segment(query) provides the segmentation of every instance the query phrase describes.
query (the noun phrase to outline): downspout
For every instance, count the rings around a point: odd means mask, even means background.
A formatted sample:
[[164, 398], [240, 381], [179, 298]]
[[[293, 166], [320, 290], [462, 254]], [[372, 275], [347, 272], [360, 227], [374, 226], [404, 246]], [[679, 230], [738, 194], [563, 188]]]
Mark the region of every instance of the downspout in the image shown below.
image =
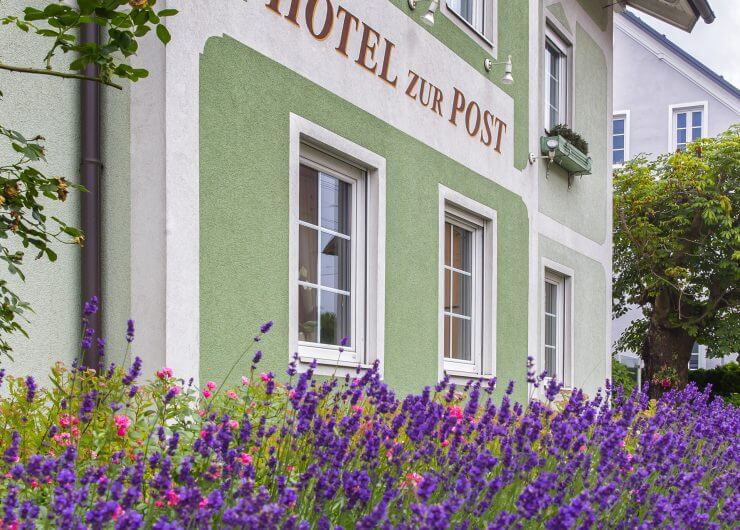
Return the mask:
[[[83, 364], [88, 367], [98, 369], [101, 360], [98, 351], [96, 338], [103, 336], [102, 317], [101, 218], [101, 181], [102, 169], [100, 137], [101, 129], [101, 87], [97, 81], [81, 80], [81, 118], [80, 122], [81, 152], [81, 184], [89, 191], [81, 194], [81, 227], [85, 236], [84, 245], [82, 249], [81, 278], [81, 291], [83, 304], [96, 295], [101, 302], [99, 311], [88, 318], [88, 326], [95, 330], [93, 344], [83, 355]], [[85, 23], [80, 28], [80, 41], [84, 43], [100, 43], [100, 27], [94, 23]], [[86, 66], [83, 74], [89, 77], [98, 78], [100, 74], [99, 65], [91, 64]]]

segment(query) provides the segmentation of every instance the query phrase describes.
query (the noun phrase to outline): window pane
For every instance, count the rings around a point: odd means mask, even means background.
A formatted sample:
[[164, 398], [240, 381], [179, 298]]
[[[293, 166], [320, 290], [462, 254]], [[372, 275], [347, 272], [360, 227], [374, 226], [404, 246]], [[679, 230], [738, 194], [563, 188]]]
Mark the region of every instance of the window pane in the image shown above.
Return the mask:
[[545, 369], [548, 376], [553, 377], [557, 377], [556, 369], [555, 368], [557, 364], [557, 353], [556, 348], [545, 346]]
[[692, 354], [690, 358], [689, 367], [689, 369], [694, 370], [698, 369], [698, 354]]
[[557, 313], [557, 297], [558, 293], [557, 289], [557, 285], [546, 281], [545, 286], [545, 312], [549, 314], [553, 315]]
[[298, 310], [298, 340], [308, 342], [317, 342], [318, 325], [317, 314], [317, 289], [303, 286], [298, 286], [299, 293]]
[[623, 149], [624, 147], [624, 136], [622, 135], [614, 135], [613, 138], [613, 148], [616, 149]]
[[299, 226], [299, 280], [316, 284], [317, 282], [318, 243], [318, 232], [314, 229], [303, 226]]
[[444, 312], [451, 312], [451, 294], [452, 284], [451, 286], [452, 278], [452, 272], [445, 268], [444, 275]]
[[346, 239], [326, 233], [321, 233], [321, 285], [327, 287], [348, 291], [350, 290], [351, 262], [351, 258], [350, 254], [351, 250], [350, 241]]
[[613, 122], [613, 133], [616, 135], [620, 134], [624, 134], [624, 124], [625, 120], [623, 119], [615, 119]]
[[623, 164], [624, 162], [624, 150], [614, 150], [613, 153], [613, 163], [614, 165]]
[[346, 182], [329, 175], [322, 173], [320, 175], [321, 197], [321, 226], [325, 228], [345, 234], [350, 234], [351, 196], [351, 185]]
[[470, 361], [471, 359], [471, 321], [466, 319], [451, 317], [451, 355], [452, 359]]
[[470, 276], [455, 272], [452, 272], [452, 303], [451, 312], [460, 315], [471, 316], [472, 281]]
[[342, 339], [346, 337], [349, 341], [346, 345], [351, 346], [351, 319], [350, 298], [351, 297], [323, 290], [321, 292], [321, 323], [320, 342], [324, 344], [338, 345]]
[[452, 317], [445, 315], [444, 318], [444, 358], [451, 358], [451, 348], [450, 339], [451, 323]]
[[677, 144], [685, 144], [687, 141], [687, 137], [686, 130], [684, 129], [681, 129], [677, 130]]
[[461, 227], [453, 225], [452, 234], [452, 267], [469, 272], [471, 271], [472, 247], [472, 233]]
[[308, 166], [300, 165], [299, 202], [299, 216], [300, 220], [316, 225], [318, 222], [318, 172]]
[[692, 129], [692, 141], [699, 140], [702, 136], [702, 131], [701, 127], [695, 127], [693, 128]]
[[680, 128], [685, 128], [686, 126], [686, 113], [678, 113], [677, 116], [677, 127]]
[[451, 261], [452, 235], [453, 225], [448, 222], [445, 225], [445, 239], [444, 262], [446, 266], [451, 266]]
[[702, 123], [702, 111], [694, 111], [692, 114], [692, 126], [695, 127], [701, 127]]

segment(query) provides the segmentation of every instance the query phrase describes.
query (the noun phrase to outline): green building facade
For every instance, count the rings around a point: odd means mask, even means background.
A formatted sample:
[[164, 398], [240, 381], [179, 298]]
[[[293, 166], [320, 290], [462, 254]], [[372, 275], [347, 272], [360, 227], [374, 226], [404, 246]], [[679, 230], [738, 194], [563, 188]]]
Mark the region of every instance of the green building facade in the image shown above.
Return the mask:
[[[526, 383], [528, 355], [537, 367], [593, 394], [610, 374], [611, 204], [610, 128], [612, 43], [612, 10], [596, 0], [500, 0], [442, 1], [430, 24], [426, 0], [220, 0], [216, 2], [166, 1], [181, 12], [167, 22], [174, 39], [165, 50], [148, 41], [133, 62], [150, 70], [150, 77], [120, 93], [105, 90], [103, 232], [105, 330], [113, 360], [121, 349], [126, 316], [138, 321], [134, 349], [151, 371], [167, 364], [181, 377], [220, 381], [249, 344], [263, 321], [274, 320], [273, 330], [257, 345], [264, 351], [263, 370], [281, 374], [295, 352], [302, 370], [315, 360], [320, 374], [345, 374], [379, 363], [384, 379], [400, 392], [416, 391], [448, 374], [456, 380], [497, 377], [499, 381], [516, 380], [519, 401], [535, 393]], [[40, 370], [52, 362], [73, 358], [78, 331], [69, 308], [79, 301], [78, 258], [71, 249], [56, 264], [34, 266], [39, 282], [26, 289], [36, 307], [30, 342], [17, 341], [16, 371]], [[588, 141], [589, 170], [572, 171], [567, 154], [548, 152], [545, 129], [564, 122]], [[56, 120], [58, 143], [50, 151], [50, 165], [71, 175], [78, 155], [74, 133], [77, 113]], [[75, 102], [75, 84], [37, 78], [38, 89]], [[22, 101], [23, 91], [4, 86], [6, 111]], [[52, 287], [39, 287], [50, 274], [63, 280]], [[64, 212], [74, 224], [77, 206]]]

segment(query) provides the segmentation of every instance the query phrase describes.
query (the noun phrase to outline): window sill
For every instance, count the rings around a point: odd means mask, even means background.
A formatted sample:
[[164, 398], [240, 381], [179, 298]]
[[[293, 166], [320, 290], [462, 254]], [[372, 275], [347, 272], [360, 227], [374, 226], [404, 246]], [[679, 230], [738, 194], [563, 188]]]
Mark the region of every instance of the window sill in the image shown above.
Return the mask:
[[315, 374], [323, 376], [332, 376], [343, 377], [348, 374], [355, 375], [359, 372], [361, 374], [373, 369], [373, 365], [369, 364], [339, 359], [330, 359], [299, 353], [298, 357], [299, 363], [299, 372], [305, 372], [314, 361], [316, 362]]
[[490, 380], [495, 378], [495, 375], [491, 374], [482, 374], [473, 372], [469, 372], [449, 369], [445, 368], [445, 373], [453, 380]]

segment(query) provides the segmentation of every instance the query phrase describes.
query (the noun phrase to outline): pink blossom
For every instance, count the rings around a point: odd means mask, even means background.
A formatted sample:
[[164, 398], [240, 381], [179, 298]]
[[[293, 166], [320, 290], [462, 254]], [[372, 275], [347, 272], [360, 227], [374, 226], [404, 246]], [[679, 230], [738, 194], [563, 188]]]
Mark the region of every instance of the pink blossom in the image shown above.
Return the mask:
[[271, 378], [269, 374], [265, 373], [261, 373], [260, 375], [260, 379], [264, 382], [267, 382], [271, 380]]
[[243, 465], [251, 465], [252, 463], [252, 456], [248, 454], [243, 452], [240, 456], [240, 459]]
[[208, 504], [208, 499], [205, 497], [203, 497], [201, 501], [199, 503], [199, 508], [205, 508]]
[[212, 394], [211, 393], [208, 389], [206, 389], [202, 391], [203, 396], [207, 399], [211, 397]]
[[363, 407], [359, 405], [353, 405], [352, 408], [353, 411], [356, 412], [361, 412], [363, 411]]
[[244, 386], [248, 386], [250, 383], [249, 379], [245, 376], [243, 376], [241, 377], [242, 385]]
[[169, 390], [173, 395], [177, 395], [179, 394], [181, 390], [179, 386], [172, 386]]
[[449, 440], [446, 439], [442, 441], [440, 445], [442, 446], [440, 447], [446, 447], [450, 444]]
[[206, 384], [206, 387], [210, 390], [212, 391], [216, 389], [217, 387], [216, 383], [212, 381], [208, 381]]
[[448, 411], [450, 416], [458, 419], [462, 419], [463, 415], [463, 412], [461, 408], [457, 406], [451, 406]]
[[156, 374], [157, 378], [162, 379], [169, 378], [173, 376], [173, 371], [170, 367], [165, 367], [160, 370], [156, 372]]
[[404, 480], [402, 481], [400, 485], [402, 489], [408, 488], [409, 487], [413, 487], [415, 490], [423, 479], [421, 475], [417, 473], [407, 473]]
[[170, 489], [166, 493], [168, 500], [168, 505], [172, 507], [172, 506], [176, 506], [179, 502], [179, 496], [174, 490]]
[[113, 515], [113, 520], [118, 520], [121, 516], [125, 514], [125, 510], [119, 505], [117, 505]]
[[124, 415], [115, 415], [114, 418], [114, 423], [117, 428], [117, 432], [118, 436], [126, 436], [127, 430], [131, 424], [131, 419]]
[[235, 391], [231, 390], [229, 390], [226, 394], [228, 398], [233, 399], [237, 399], [237, 395]]
[[239, 428], [239, 423], [237, 420], [233, 420], [233, 419], [228, 421], [228, 427], [235, 430]]

